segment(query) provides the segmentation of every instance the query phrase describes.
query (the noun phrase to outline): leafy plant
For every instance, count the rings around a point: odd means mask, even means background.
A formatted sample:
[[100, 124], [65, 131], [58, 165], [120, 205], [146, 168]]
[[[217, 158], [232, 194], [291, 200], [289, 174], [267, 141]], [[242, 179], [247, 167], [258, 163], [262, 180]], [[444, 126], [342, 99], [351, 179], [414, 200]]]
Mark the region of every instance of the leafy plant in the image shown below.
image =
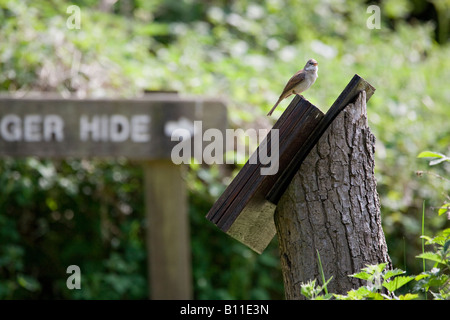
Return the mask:
[[427, 236], [421, 237], [426, 240], [426, 244], [433, 246], [434, 250], [425, 252], [416, 257], [433, 262], [433, 268], [429, 271], [424, 271], [414, 279], [419, 282], [415, 285], [415, 290], [423, 292], [426, 294], [430, 292], [434, 299], [440, 300], [443, 299], [450, 299], [450, 227], [441, 232], [438, 236], [432, 238]]
[[398, 269], [390, 270], [386, 269], [387, 263], [383, 263], [375, 265], [369, 265], [358, 273], [349, 276], [364, 280], [368, 283], [356, 290], [352, 290], [346, 295], [335, 295], [337, 299], [346, 300], [370, 299], [377, 300], [410, 300], [416, 298], [418, 294], [409, 294], [396, 296], [394, 292], [415, 278], [411, 276], [403, 276], [405, 271]]
[[316, 285], [315, 279], [301, 285], [301, 292], [307, 299], [316, 300], [324, 300], [330, 299], [333, 297], [339, 300], [409, 300], [417, 298], [418, 294], [407, 293], [407, 294], [396, 296], [395, 291], [399, 289], [414, 279], [414, 276], [404, 276], [405, 271], [398, 269], [390, 270], [386, 269], [387, 264], [385, 263], [374, 265], [368, 265], [358, 273], [350, 275], [352, 277], [365, 280], [367, 284], [356, 289], [351, 290], [345, 295], [324, 293], [325, 295], [321, 294], [325, 289], [331, 278], [323, 285], [321, 286]]
[[[317, 249], [318, 264], [319, 270], [322, 280], [323, 286], [317, 285], [316, 287], [316, 279], [310, 281], [305, 284], [301, 284], [301, 292], [307, 299], [314, 300], [327, 300], [332, 299], [333, 295], [328, 293], [327, 284], [331, 281], [333, 277], [331, 277], [325, 282], [325, 277], [321, 261], [320, 255]], [[322, 295], [322, 291], [326, 292]]]
[[331, 299], [333, 295], [326, 293], [323, 295], [321, 294], [325, 289], [331, 278], [323, 285], [321, 287], [320, 285], [316, 285], [316, 279], [312, 280], [311, 280], [305, 284], [301, 284], [301, 294], [305, 296], [307, 299], [312, 300], [327, 300]]

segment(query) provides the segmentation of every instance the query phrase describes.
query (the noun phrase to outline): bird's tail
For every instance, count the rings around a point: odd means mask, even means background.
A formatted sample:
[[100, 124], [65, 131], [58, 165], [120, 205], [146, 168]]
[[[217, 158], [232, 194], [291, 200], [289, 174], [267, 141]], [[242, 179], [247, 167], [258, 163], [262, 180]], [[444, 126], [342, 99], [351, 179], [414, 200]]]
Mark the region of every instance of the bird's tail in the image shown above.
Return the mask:
[[282, 100], [282, 98], [281, 96], [273, 107], [269, 112], [267, 115], [268, 116], [270, 116], [278, 105]]

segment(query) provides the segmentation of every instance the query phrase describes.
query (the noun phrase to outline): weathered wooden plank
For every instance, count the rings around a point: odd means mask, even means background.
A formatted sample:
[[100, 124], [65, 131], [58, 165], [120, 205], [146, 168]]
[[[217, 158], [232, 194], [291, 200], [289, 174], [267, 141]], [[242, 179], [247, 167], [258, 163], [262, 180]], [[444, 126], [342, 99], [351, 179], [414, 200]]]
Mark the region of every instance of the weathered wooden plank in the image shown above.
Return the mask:
[[[276, 206], [264, 198], [267, 192], [276, 180], [277, 175], [266, 176], [260, 181], [256, 180], [255, 184], [260, 186], [253, 192], [247, 188], [240, 200], [229, 215], [228, 221], [222, 227], [230, 235], [239, 240], [258, 253], [262, 253], [274, 236], [276, 232], [273, 217]], [[280, 151], [280, 167], [284, 167], [291, 158], [292, 154], [291, 151], [297, 150], [297, 146], [302, 145], [308, 136], [301, 133], [310, 132], [320, 120], [323, 115], [319, 109], [312, 107], [307, 110], [299, 123], [294, 128], [291, 132], [291, 139], [283, 144], [283, 148]]]
[[[252, 164], [249, 159], [230, 184], [215, 203], [206, 216], [210, 221], [216, 224], [228, 210], [229, 207], [236, 197], [247, 184], [248, 181], [255, 172], [260, 170], [261, 165], [260, 163]], [[273, 127], [273, 129], [280, 129], [280, 125], [289, 119], [294, 117], [289, 117], [301, 97], [295, 97], [295, 98]], [[259, 147], [250, 157], [257, 157]], [[267, 136], [261, 145], [267, 145]], [[283, 135], [279, 138], [283, 140]]]
[[193, 127], [194, 121], [201, 120], [203, 131], [209, 128], [215, 128], [224, 131], [226, 124], [226, 109], [222, 102], [212, 99], [184, 98], [171, 94], [154, 94], [135, 99], [64, 99], [49, 95], [44, 95], [18, 98], [4, 95], [0, 95], [0, 156], [34, 156], [56, 158], [71, 157], [118, 157], [122, 156], [137, 160], [164, 159], [170, 158], [172, 149], [179, 141], [171, 141], [171, 129], [187, 124]]
[[[244, 208], [257, 193], [266, 194], [274, 182], [278, 179], [284, 168], [290, 161], [291, 150], [297, 150], [307, 138], [309, 130], [313, 130], [323, 115], [320, 111], [307, 101], [302, 99], [297, 106], [296, 110], [299, 110], [300, 116], [292, 115], [292, 118], [300, 120], [290, 126], [282, 124], [281, 126], [280, 133], [288, 132], [284, 141], [279, 143], [279, 169], [277, 174], [271, 175], [261, 175], [258, 169], [254, 172], [233, 203], [233, 209], [228, 211], [226, 217], [228, 218], [224, 224], [219, 221], [218, 225], [225, 230], [227, 230]], [[260, 147], [263, 153], [266, 152], [265, 149], [270, 149], [271, 144], [269, 139], [264, 141]], [[257, 150], [255, 154], [259, 151]]]
[[[307, 138], [315, 126], [324, 115], [306, 100], [296, 96], [281, 117], [275, 124], [272, 130], [278, 130], [278, 136], [272, 136], [273, 131], [270, 132], [250, 158], [258, 159], [257, 164], [252, 164], [248, 161], [208, 213], [207, 218], [228, 234], [242, 242], [257, 252], [261, 253], [275, 235], [275, 227], [273, 223], [273, 215], [275, 207], [264, 198], [266, 194], [279, 175], [284, 166], [288, 163], [295, 152]], [[278, 172], [273, 175], [261, 175], [260, 169], [263, 167], [258, 158], [258, 154], [270, 154], [272, 150], [272, 139], [277, 139], [279, 155], [278, 160]]]

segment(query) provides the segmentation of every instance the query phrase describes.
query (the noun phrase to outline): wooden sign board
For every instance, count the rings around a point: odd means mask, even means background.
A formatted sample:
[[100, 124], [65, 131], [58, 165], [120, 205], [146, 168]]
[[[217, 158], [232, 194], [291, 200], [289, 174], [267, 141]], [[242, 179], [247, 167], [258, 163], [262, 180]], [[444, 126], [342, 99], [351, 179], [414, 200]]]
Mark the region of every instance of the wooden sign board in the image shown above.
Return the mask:
[[[366, 90], [367, 101], [376, 90], [363, 79], [356, 74], [326, 114], [323, 114], [320, 110], [304, 99], [296, 96], [251, 157], [210, 210], [206, 217], [223, 231], [245, 244], [256, 252], [261, 253], [268, 245], [276, 233], [273, 217], [274, 212], [279, 199], [284, 192], [306, 156], [341, 110], [355, 99], [361, 90]], [[260, 168], [264, 166], [256, 158], [261, 148], [265, 150], [271, 148], [271, 141], [273, 134], [273, 130], [278, 130], [279, 148], [279, 171], [273, 175], [260, 175]], [[253, 162], [249, 160], [253, 158]]]
[[[179, 141], [170, 139], [174, 129], [183, 128], [193, 133], [195, 120], [202, 120], [200, 128], [203, 131], [209, 128], [215, 128], [225, 132], [226, 120], [226, 109], [223, 103], [217, 100], [194, 98], [182, 98], [175, 94], [150, 94], [138, 99], [65, 99], [48, 95], [43, 95], [17, 98], [9, 96], [0, 96], [0, 156], [33, 156], [57, 158], [68, 157], [125, 157], [137, 160], [170, 159], [172, 149]], [[202, 144], [195, 146], [191, 147], [202, 148]]]
[[[155, 299], [192, 299], [192, 286], [187, 195], [182, 172], [184, 166], [178, 166], [172, 158], [172, 151], [183, 141], [183, 152], [188, 150], [190, 155], [202, 157], [202, 153], [209, 142], [203, 143], [204, 132], [209, 129], [224, 134], [227, 124], [227, 113], [225, 105], [218, 100], [199, 98], [184, 98], [174, 94], [160, 93], [147, 95], [138, 99], [67, 99], [47, 94], [35, 94], [24, 97], [14, 97], [10, 95], [0, 95], [0, 156], [34, 156], [54, 158], [77, 157], [124, 157], [135, 160], [141, 160], [144, 168], [144, 196], [146, 203], [146, 217], [148, 222], [147, 242], [149, 273], [149, 286], [151, 290], [151, 297]], [[174, 136], [176, 130], [183, 132]], [[192, 161], [189, 155], [186, 161]]]

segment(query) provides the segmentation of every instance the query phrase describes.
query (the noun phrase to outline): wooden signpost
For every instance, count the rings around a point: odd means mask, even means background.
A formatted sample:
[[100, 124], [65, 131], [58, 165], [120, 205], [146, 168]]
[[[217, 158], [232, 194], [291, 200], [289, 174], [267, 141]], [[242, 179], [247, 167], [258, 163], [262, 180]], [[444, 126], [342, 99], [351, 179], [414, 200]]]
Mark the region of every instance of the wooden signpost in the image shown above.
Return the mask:
[[[201, 131], [211, 128], [225, 131], [227, 120], [226, 109], [222, 102], [216, 100], [196, 98], [182, 98], [175, 94], [158, 93], [146, 95], [142, 98], [122, 100], [100, 99], [66, 99], [46, 94], [33, 95], [17, 98], [6, 95], [0, 96], [0, 156], [34, 156], [50, 158], [83, 157], [123, 157], [141, 161], [144, 167], [146, 214], [148, 226], [147, 239], [150, 289], [152, 299], [192, 299], [192, 289], [187, 198], [183, 177], [183, 165], [175, 165], [171, 160], [172, 147], [179, 143], [178, 139], [171, 140], [173, 131], [182, 126], [186, 132], [192, 132], [191, 138], [203, 133], [195, 131], [194, 121], [202, 121]], [[201, 152], [203, 144], [191, 144], [193, 154]]]

